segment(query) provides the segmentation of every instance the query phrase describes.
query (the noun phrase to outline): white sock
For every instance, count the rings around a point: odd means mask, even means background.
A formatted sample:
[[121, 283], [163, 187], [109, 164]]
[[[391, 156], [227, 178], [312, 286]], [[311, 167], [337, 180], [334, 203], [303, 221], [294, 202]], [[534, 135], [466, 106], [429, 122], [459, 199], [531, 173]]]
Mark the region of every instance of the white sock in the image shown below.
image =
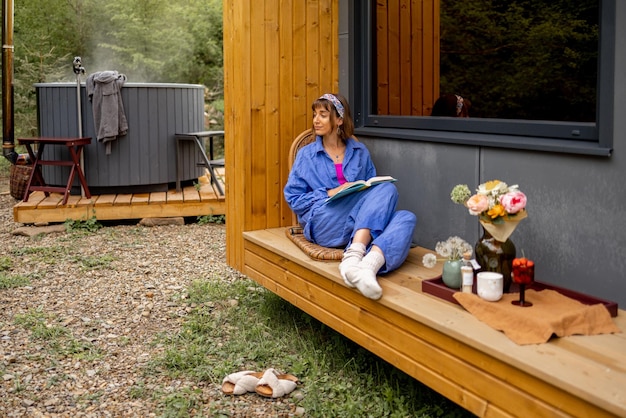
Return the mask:
[[378, 283], [376, 275], [385, 262], [384, 256], [380, 253], [376, 251], [370, 251], [361, 261], [355, 269], [350, 269], [347, 273], [347, 279], [365, 296], [371, 299], [376, 300], [382, 298], [382, 289]]
[[339, 266], [341, 276], [344, 282], [348, 287], [352, 288], [356, 287], [347, 279], [347, 272], [353, 269], [357, 268], [362, 259], [365, 254], [366, 248], [364, 244], [360, 243], [352, 243], [344, 253], [342, 260]]

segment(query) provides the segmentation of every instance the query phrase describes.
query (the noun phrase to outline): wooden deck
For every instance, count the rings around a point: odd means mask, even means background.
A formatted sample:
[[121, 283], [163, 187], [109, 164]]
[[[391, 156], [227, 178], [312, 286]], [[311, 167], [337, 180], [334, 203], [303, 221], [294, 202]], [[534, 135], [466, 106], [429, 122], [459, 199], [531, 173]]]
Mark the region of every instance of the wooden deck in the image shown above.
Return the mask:
[[[43, 192], [33, 192], [27, 202], [20, 201], [13, 208], [14, 221], [26, 224], [46, 222], [50, 223], [63, 222], [68, 219], [79, 220], [87, 220], [94, 217], [98, 220], [123, 220], [156, 217], [187, 217], [209, 215], [224, 215], [226, 211], [226, 205], [224, 196], [219, 196], [211, 183], [209, 177], [205, 175], [198, 179], [198, 187], [192, 186], [184, 187], [181, 192], [176, 192], [175, 187], [165, 192], [160, 192], [137, 194], [118, 194], [94, 195], [89, 199], [76, 195], [69, 196], [67, 204], [62, 205], [63, 194], [57, 193], [51, 193], [47, 198]], [[218, 179], [223, 182], [223, 168]]]
[[620, 310], [614, 321], [623, 330], [621, 334], [556, 338], [545, 344], [518, 346], [503, 334], [478, 321], [461, 307], [421, 292], [421, 281], [439, 272], [423, 268], [420, 262], [425, 249], [413, 248], [407, 261], [399, 270], [379, 279], [385, 295], [378, 301], [370, 300], [344, 285], [338, 273], [337, 262], [312, 261], [286, 237], [283, 228], [244, 232], [245, 264], [244, 273], [273, 292], [478, 416], [499, 417], [523, 416], [542, 417], [583, 417], [626, 416], [626, 311]]

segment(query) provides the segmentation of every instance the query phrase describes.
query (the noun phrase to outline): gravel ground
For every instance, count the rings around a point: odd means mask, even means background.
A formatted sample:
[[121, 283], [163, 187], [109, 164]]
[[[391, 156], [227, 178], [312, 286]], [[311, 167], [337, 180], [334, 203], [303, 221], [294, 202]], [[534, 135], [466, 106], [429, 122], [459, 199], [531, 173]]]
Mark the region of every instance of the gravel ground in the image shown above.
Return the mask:
[[[16, 202], [8, 193], [8, 183], [5, 178], [0, 185], [0, 257], [9, 257], [14, 261], [10, 273], [34, 277], [27, 286], [0, 290], [0, 417], [142, 417], [159, 416], [158, 400], [150, 396], [131, 396], [140, 386], [144, 391], [168, 393], [188, 389], [201, 391], [203, 416], [209, 416], [208, 409], [225, 411], [227, 416], [290, 416], [301, 414], [289, 399], [269, 400], [253, 394], [230, 398], [222, 394], [218, 382], [176, 380], [160, 374], [144, 374], [145, 365], [165, 348], [154, 342], [158, 333], [177, 333], [190, 309], [178, 301], [191, 281], [198, 278], [216, 277], [228, 281], [242, 280], [242, 276], [225, 264], [225, 228], [222, 224], [140, 227], [134, 224], [107, 226], [96, 233], [72, 238], [65, 231], [31, 238], [12, 234], [15, 229], [24, 225], [13, 222], [12, 207]], [[100, 355], [95, 359], [60, 354], [49, 346], [49, 340], [34, 337], [30, 329], [15, 320], [39, 311], [45, 315], [48, 327], [68, 329], [74, 342], [94, 345]], [[77, 246], [78, 239], [82, 259], [100, 259], [108, 253], [112, 261], [106, 267], [83, 269], [54, 252]], [[37, 252], [27, 252], [28, 248], [39, 248]], [[42, 246], [55, 251], [41, 252]]]

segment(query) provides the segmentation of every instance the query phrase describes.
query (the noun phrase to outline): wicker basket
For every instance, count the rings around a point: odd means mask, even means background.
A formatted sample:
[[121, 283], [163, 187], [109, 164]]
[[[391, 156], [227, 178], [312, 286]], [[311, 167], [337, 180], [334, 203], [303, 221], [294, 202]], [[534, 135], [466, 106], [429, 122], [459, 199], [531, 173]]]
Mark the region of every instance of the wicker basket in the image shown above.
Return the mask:
[[16, 165], [12, 164], [10, 168], [10, 192], [11, 196], [19, 200], [23, 200], [24, 196], [29, 179], [32, 171], [32, 165]]
[[307, 255], [314, 260], [331, 261], [338, 261], [342, 260], [343, 254], [343, 249], [324, 247], [310, 242], [303, 236], [302, 228], [298, 226], [286, 228], [286, 236], [293, 242]]

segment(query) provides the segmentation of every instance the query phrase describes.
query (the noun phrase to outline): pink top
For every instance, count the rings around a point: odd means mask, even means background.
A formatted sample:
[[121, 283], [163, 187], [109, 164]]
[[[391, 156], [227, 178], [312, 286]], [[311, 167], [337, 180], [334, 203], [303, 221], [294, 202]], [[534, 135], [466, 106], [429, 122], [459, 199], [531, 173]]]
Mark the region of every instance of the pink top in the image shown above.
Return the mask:
[[335, 167], [338, 180], [340, 184], [341, 185], [347, 182], [347, 181], [344, 176], [341, 163], [337, 164], [335, 164]]

